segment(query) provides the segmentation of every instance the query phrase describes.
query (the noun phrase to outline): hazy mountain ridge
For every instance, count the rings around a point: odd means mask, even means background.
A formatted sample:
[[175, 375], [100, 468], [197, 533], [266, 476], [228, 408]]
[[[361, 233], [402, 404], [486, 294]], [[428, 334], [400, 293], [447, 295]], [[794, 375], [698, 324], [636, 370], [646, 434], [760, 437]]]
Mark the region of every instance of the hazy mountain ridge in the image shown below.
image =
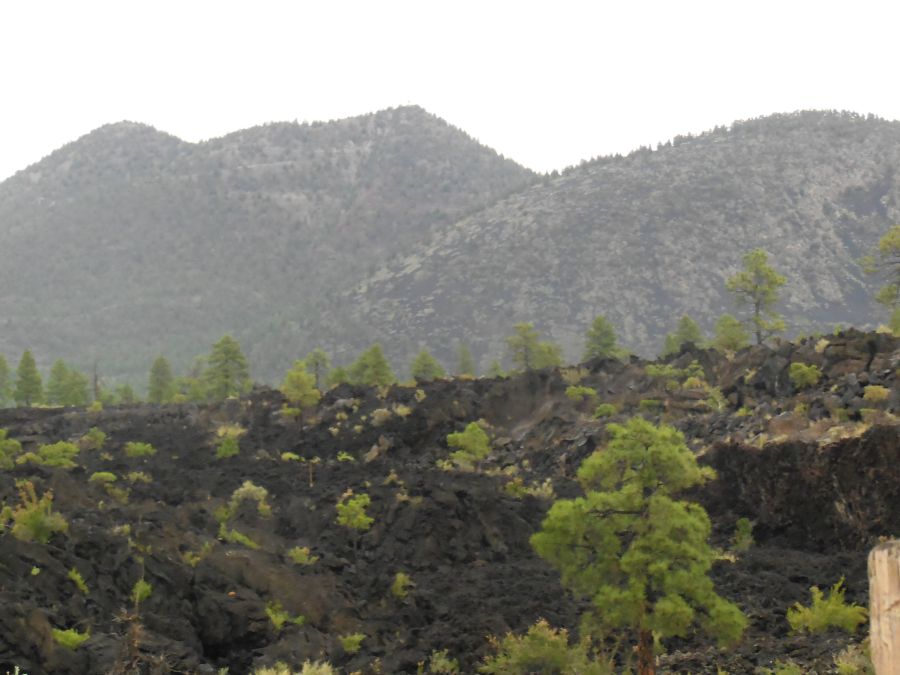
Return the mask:
[[879, 281], [864, 277], [856, 262], [900, 216], [900, 123], [846, 113], [802, 112], [748, 121], [621, 158], [596, 159], [525, 190], [447, 228], [428, 247], [378, 271], [356, 289], [351, 301], [361, 324], [370, 326], [405, 359], [424, 343], [449, 358], [455, 339], [468, 339], [483, 365], [503, 352], [502, 338], [517, 321], [531, 321], [562, 344], [569, 358], [579, 358], [585, 330], [596, 313], [604, 313], [616, 324], [627, 347], [652, 354], [685, 311], [710, 330], [719, 314], [735, 311], [723, 284], [740, 266], [742, 253], [758, 246], [770, 251], [772, 264], [789, 278], [781, 308], [794, 332], [831, 327], [836, 323], [875, 323], [881, 314], [870, 298]]
[[83, 367], [100, 359], [102, 373], [140, 378], [156, 353], [168, 354], [180, 367], [227, 330], [246, 342], [259, 376], [272, 376], [308, 347], [298, 336], [298, 323], [309, 320], [312, 305], [365, 275], [389, 256], [413, 250], [439, 223], [451, 223], [534, 181], [534, 175], [418, 107], [405, 107], [328, 123], [264, 125], [201, 143], [188, 143], [144, 125], [127, 122], [102, 126], [0, 184], [0, 315], [3, 324], [0, 351], [13, 358], [27, 346], [41, 359], [64, 357]]

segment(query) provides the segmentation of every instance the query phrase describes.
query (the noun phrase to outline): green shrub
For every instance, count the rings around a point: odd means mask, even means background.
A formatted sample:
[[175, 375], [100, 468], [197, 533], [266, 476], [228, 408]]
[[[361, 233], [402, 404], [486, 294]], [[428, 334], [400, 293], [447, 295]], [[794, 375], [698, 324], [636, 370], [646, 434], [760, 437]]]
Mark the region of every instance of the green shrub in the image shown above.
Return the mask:
[[524, 637], [510, 633], [501, 640], [490, 638], [491, 643], [497, 654], [486, 658], [483, 664], [478, 668], [479, 672], [491, 675], [529, 675], [533, 673], [551, 673], [563, 675], [611, 675], [612, 669], [609, 665], [592, 659], [585, 644], [569, 645], [568, 634], [565, 629], [555, 630], [544, 620], [540, 620], [530, 628]]
[[360, 650], [361, 644], [366, 636], [362, 633], [354, 633], [341, 636], [338, 637], [344, 651], [348, 654], [355, 654]]
[[785, 661], [777, 661], [772, 669], [767, 669], [763, 671], [768, 675], [805, 675], [804, 671], [795, 663], [791, 661], [783, 662]]
[[457, 449], [450, 454], [451, 461], [458, 466], [469, 467], [480, 462], [486, 458], [490, 451], [490, 438], [477, 422], [470, 422], [463, 431], [449, 434], [447, 438], [448, 447]]
[[577, 385], [567, 387], [565, 392], [566, 396], [571, 400], [577, 403], [579, 403], [586, 398], [595, 398], [597, 395], [597, 391], [590, 387]]
[[295, 453], [287, 451], [289, 452], [283, 452], [280, 457], [282, 461], [300, 461], [301, 457]]
[[876, 385], [867, 385], [864, 390], [864, 400], [874, 403], [878, 403], [886, 401], [890, 395], [890, 390], [884, 386]]
[[221, 439], [216, 448], [216, 459], [224, 459], [232, 457], [238, 454], [240, 450], [238, 438], [229, 436]]
[[96, 427], [93, 427], [79, 439], [78, 444], [82, 450], [101, 450], [105, 443], [106, 435], [103, 431]]
[[861, 644], [851, 644], [834, 657], [834, 660], [838, 675], [876, 675], [874, 667], [871, 658], [869, 640], [868, 638]]
[[355, 462], [356, 460], [354, 457], [345, 451], [339, 451], [336, 458], [340, 462]]
[[73, 568], [68, 571], [67, 576], [75, 585], [82, 594], [87, 595], [89, 594], [89, 589], [84, 579], [78, 570]]
[[811, 587], [812, 604], [808, 608], [797, 603], [787, 611], [787, 619], [793, 632], [802, 632], [815, 633], [824, 631], [832, 627], [837, 627], [849, 633], [854, 633], [860, 624], [866, 621], [867, 612], [866, 608], [859, 605], [849, 605], [844, 601], [845, 590], [843, 586], [843, 577], [830, 590], [826, 598], [818, 587]]
[[134, 604], [138, 605], [149, 598], [152, 593], [152, 585], [141, 577], [134, 585], [130, 596]]
[[132, 442], [125, 443], [124, 450], [126, 456], [133, 458], [152, 456], [156, 454], [157, 450], [151, 444], [140, 442]]
[[192, 567], [196, 567], [200, 562], [208, 556], [214, 546], [214, 542], [210, 541], [206, 541], [196, 553], [190, 550], [186, 551], [182, 554], [182, 558], [186, 563]]
[[251, 538], [235, 529], [228, 529], [223, 522], [219, 529], [218, 536], [223, 540], [227, 542], [242, 545], [252, 550], [258, 550], [261, 546], [251, 539]]
[[125, 477], [129, 482], [134, 483], [152, 483], [152, 477], [148, 474], [144, 472], [140, 471], [133, 471], [128, 473]]
[[7, 438], [7, 429], [0, 429], [0, 469], [11, 469], [15, 464], [15, 460], [22, 450], [21, 444], [17, 440]]
[[818, 383], [822, 375], [821, 371], [816, 365], [808, 365], [800, 363], [791, 363], [789, 369], [789, 376], [792, 382], [797, 389], [801, 389], [811, 387]]
[[337, 523], [350, 529], [366, 532], [371, 526], [374, 521], [374, 519], [366, 514], [366, 508], [370, 505], [371, 501], [370, 496], [365, 493], [353, 496], [349, 491], [336, 506], [337, 514]]
[[30, 462], [45, 466], [69, 469], [74, 468], [78, 464], [74, 461], [80, 451], [79, 447], [73, 443], [61, 441], [60, 442], [40, 446], [37, 453], [30, 452], [20, 456], [16, 461], [17, 464], [22, 464]]
[[402, 571], [396, 573], [394, 580], [391, 587], [391, 594], [398, 599], [404, 599], [408, 594], [408, 588], [412, 582], [410, 576]]
[[460, 669], [457, 659], [449, 659], [448, 650], [433, 650], [429, 659], [429, 673], [448, 675], [459, 675]]
[[47, 490], [42, 497], [38, 500], [33, 483], [29, 481], [15, 481], [19, 493], [21, 502], [10, 514], [13, 521], [12, 533], [15, 538], [21, 541], [36, 541], [43, 544], [48, 543], [52, 535], [57, 532], [68, 532], [68, 524], [62, 515], [52, 512], [52, 505], [53, 495], [52, 490]]
[[66, 649], [74, 650], [81, 646], [86, 641], [90, 638], [90, 632], [86, 631], [82, 633], [73, 628], [64, 630], [53, 628], [52, 633], [55, 642]]
[[662, 401], [655, 399], [643, 399], [638, 403], [638, 408], [640, 411], [654, 414], [662, 411], [663, 407]]
[[732, 540], [732, 549], [738, 552], [745, 552], [753, 545], [754, 541], [752, 536], [753, 524], [748, 518], [742, 517], [737, 520], [734, 534]]
[[118, 480], [115, 474], [111, 472], [105, 471], [101, 471], [99, 472], [95, 472], [90, 476], [89, 481], [91, 483], [98, 483], [105, 484], [112, 483]]
[[601, 403], [595, 408], [594, 417], [598, 419], [606, 417], [610, 417], [616, 415], [618, 412], [616, 405], [612, 403]]
[[286, 623], [292, 623], [301, 627], [305, 622], [305, 617], [301, 615], [293, 617], [283, 608], [280, 602], [276, 601], [271, 601], [266, 604], [266, 613], [276, 630], [280, 632]]
[[311, 565], [318, 561], [319, 557], [311, 554], [309, 547], [301, 547], [297, 546], [287, 551], [288, 557], [296, 564], [306, 566]]

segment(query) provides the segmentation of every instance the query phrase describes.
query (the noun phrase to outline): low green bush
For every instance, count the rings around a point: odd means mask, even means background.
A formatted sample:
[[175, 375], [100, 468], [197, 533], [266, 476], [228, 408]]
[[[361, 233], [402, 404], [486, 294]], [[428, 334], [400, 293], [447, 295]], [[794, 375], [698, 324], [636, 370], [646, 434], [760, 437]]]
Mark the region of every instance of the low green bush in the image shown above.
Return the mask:
[[456, 448], [450, 455], [451, 461], [458, 466], [467, 467], [477, 464], [486, 458], [490, 451], [490, 438], [477, 422], [470, 422], [462, 432], [451, 433], [447, 437], [447, 443], [450, 448]]
[[96, 427], [93, 427], [79, 439], [78, 444], [82, 450], [101, 450], [105, 443], [106, 435], [103, 431]]
[[364, 633], [354, 633], [341, 636], [338, 638], [345, 653], [352, 655], [359, 651], [362, 643], [366, 637]]
[[594, 417], [598, 419], [606, 417], [610, 417], [615, 415], [619, 412], [615, 404], [609, 403], [600, 403], [596, 408], [594, 413]]
[[142, 442], [136, 442], [132, 441], [125, 444], [124, 449], [124, 453], [129, 457], [134, 458], [152, 456], [156, 454], [157, 450], [151, 444]]
[[818, 587], [811, 587], [812, 604], [807, 607], [797, 603], [787, 611], [787, 619], [793, 632], [819, 633], [833, 627], [839, 628], [851, 634], [857, 630], [858, 626], [866, 621], [867, 611], [865, 607], [853, 604], [847, 604], [844, 599], [845, 593], [843, 586], [843, 577], [830, 589], [827, 598]]
[[79, 447], [73, 443], [62, 441], [52, 444], [41, 445], [38, 449], [37, 453], [26, 453], [17, 458], [16, 464], [34, 463], [44, 466], [68, 469], [74, 468], [77, 464], [75, 461], [80, 451]]
[[884, 386], [876, 385], [867, 385], [864, 390], [864, 400], [874, 403], [878, 403], [886, 401], [890, 395], [890, 390]]
[[53, 628], [51, 632], [56, 643], [65, 648], [70, 650], [74, 650], [78, 648], [86, 641], [90, 638], [90, 632], [86, 631], [82, 633], [73, 628], [64, 630]]
[[48, 490], [38, 499], [32, 481], [17, 481], [16, 486], [20, 496], [20, 504], [12, 511], [11, 516], [13, 522], [12, 535], [21, 541], [36, 541], [43, 544], [47, 544], [53, 534], [59, 532], [64, 533], [68, 531], [68, 524], [62, 515], [52, 512], [53, 490]]
[[95, 472], [89, 477], [88, 482], [105, 484], [112, 483], [118, 480], [114, 473], [106, 471], [101, 471], [99, 472]]
[[567, 631], [554, 629], [544, 620], [540, 620], [527, 631], [526, 635], [520, 636], [511, 633], [500, 639], [490, 637], [490, 642], [497, 653], [485, 659], [477, 671], [491, 675], [530, 675], [534, 673], [569, 673], [581, 675], [611, 675], [613, 671], [610, 665], [591, 657], [587, 646], [581, 643], [570, 646]]
[[412, 582], [410, 576], [401, 571], [396, 573], [394, 580], [391, 587], [391, 592], [394, 597], [398, 599], [404, 599], [408, 594], [408, 589]]
[[10, 469], [14, 468], [16, 457], [23, 451], [19, 441], [7, 437], [8, 433], [6, 429], [0, 429], [0, 469]]
[[573, 385], [566, 388], [565, 395], [574, 402], [579, 403], [586, 398], [596, 398], [597, 394], [596, 390], [590, 387], [577, 385]]
[[216, 459], [226, 459], [238, 455], [240, 450], [238, 437], [226, 436], [221, 439], [216, 448]]
[[796, 362], [790, 364], [789, 371], [789, 376], [792, 382], [797, 389], [802, 389], [812, 387], [820, 381], [822, 374], [820, 369], [814, 365], [808, 365]]

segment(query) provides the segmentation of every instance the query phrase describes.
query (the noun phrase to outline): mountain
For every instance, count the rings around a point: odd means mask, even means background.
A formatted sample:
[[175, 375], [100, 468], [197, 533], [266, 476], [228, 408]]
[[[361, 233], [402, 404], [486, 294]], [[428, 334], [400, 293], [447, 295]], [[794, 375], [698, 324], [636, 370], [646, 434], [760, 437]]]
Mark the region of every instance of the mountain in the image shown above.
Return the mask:
[[741, 267], [742, 254], [756, 247], [769, 251], [771, 265], [788, 278], [780, 306], [792, 333], [832, 329], [837, 323], [874, 324], [884, 316], [871, 298], [880, 280], [864, 277], [856, 262], [900, 216], [900, 123], [836, 112], [800, 112], [750, 120], [620, 157], [596, 159], [530, 187], [441, 230], [428, 245], [375, 272], [349, 296], [357, 324], [369, 327], [368, 340], [382, 339], [396, 359], [409, 359], [422, 344], [450, 362], [456, 340], [468, 341], [482, 367], [503, 354], [503, 340], [516, 322], [531, 321], [543, 333], [561, 344], [569, 359], [580, 359], [584, 334], [595, 315], [603, 313], [615, 324], [624, 345], [642, 354], [658, 353], [665, 333], [673, 330], [681, 314], [688, 313], [710, 332], [718, 315], [736, 311], [724, 281]]
[[249, 350], [256, 377], [274, 378], [312, 346], [302, 342], [303, 326], [315, 320], [314, 307], [334, 303], [338, 292], [358, 282], [392, 256], [413, 252], [426, 244], [434, 232], [534, 182], [535, 175], [418, 107], [403, 107], [343, 120], [313, 124], [277, 123], [253, 128], [201, 143], [188, 143], [144, 125], [127, 122], [102, 126], [0, 184], [0, 353], [15, 359], [24, 348], [32, 348], [44, 366], [59, 356], [85, 369], [99, 361], [100, 372], [112, 381], [127, 379], [142, 385], [153, 358], [162, 352], [180, 369], [228, 330]]

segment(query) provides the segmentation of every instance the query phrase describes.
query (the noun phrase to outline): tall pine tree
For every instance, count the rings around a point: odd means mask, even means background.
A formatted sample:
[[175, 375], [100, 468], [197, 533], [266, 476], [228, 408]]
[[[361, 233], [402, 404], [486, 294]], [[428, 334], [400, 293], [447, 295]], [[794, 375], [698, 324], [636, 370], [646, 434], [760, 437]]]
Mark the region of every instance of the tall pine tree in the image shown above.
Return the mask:
[[30, 350], [24, 350], [17, 368], [17, 377], [13, 396], [18, 406], [30, 406], [41, 403], [43, 399], [43, 389], [41, 376], [37, 369], [35, 360]]

